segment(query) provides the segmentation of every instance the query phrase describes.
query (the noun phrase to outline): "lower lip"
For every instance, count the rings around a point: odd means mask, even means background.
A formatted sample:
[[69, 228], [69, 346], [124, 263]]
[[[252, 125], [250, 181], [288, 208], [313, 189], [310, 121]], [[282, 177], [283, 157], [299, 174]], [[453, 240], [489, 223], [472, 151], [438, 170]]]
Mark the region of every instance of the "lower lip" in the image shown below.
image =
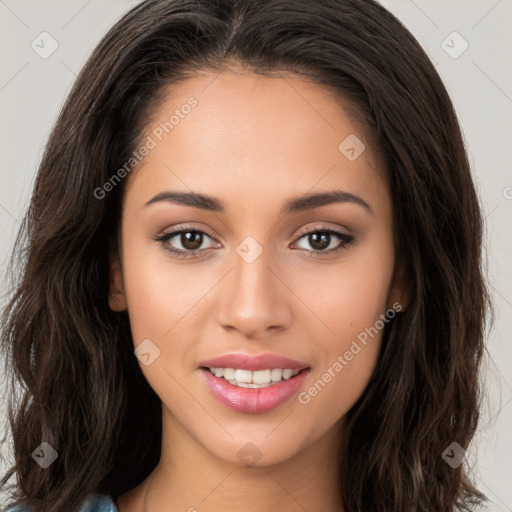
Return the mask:
[[300, 388], [308, 374], [309, 369], [304, 369], [295, 376], [268, 387], [260, 388], [244, 388], [233, 385], [226, 381], [224, 378], [213, 375], [210, 370], [201, 368], [201, 372], [211, 393], [223, 404], [228, 407], [239, 412], [248, 413], [261, 413], [269, 411], [278, 407], [290, 399]]

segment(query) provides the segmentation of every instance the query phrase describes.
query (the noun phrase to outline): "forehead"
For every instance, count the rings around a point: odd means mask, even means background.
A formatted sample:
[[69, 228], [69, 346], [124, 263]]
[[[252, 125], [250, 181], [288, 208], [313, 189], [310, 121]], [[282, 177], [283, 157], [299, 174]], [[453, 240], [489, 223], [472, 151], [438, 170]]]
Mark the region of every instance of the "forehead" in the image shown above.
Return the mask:
[[298, 76], [264, 77], [248, 72], [230, 72], [206, 74], [190, 78], [167, 89], [164, 101], [153, 114], [141, 141], [150, 141], [151, 148], [128, 180], [125, 200], [142, 204], [155, 194], [167, 189], [198, 192], [225, 198], [228, 211], [239, 212], [250, 204], [256, 208], [260, 202], [281, 204], [283, 199], [311, 192], [340, 189], [382, 202], [386, 199], [382, 192], [386, 185], [371, 141], [366, 138], [363, 128], [347, 112], [342, 102], [325, 89]]

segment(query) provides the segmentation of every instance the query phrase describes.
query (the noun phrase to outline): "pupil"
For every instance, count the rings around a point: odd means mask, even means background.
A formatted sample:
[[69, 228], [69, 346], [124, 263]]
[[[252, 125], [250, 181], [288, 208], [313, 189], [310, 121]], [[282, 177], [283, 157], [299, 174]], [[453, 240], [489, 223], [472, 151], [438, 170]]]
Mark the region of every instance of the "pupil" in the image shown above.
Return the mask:
[[195, 250], [201, 246], [202, 242], [202, 234], [194, 231], [189, 232], [183, 233], [182, 232], [181, 239], [182, 246], [191, 250]]
[[323, 232], [321, 233], [314, 233], [309, 235], [309, 241], [312, 247], [318, 250], [324, 249], [329, 246], [329, 242], [330, 234], [328, 233]]

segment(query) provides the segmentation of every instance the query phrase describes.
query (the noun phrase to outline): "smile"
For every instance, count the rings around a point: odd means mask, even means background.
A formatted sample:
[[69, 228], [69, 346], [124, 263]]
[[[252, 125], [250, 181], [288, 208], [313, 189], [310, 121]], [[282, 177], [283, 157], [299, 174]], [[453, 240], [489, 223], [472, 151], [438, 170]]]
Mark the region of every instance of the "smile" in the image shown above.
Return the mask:
[[200, 362], [198, 369], [210, 393], [224, 406], [241, 413], [264, 413], [275, 409], [289, 401], [300, 389], [311, 369], [309, 363], [294, 360], [279, 354], [267, 353], [250, 354], [246, 353], [230, 353]]
[[298, 374], [300, 370], [284, 369], [275, 368], [252, 371], [243, 369], [225, 368], [215, 368], [208, 368], [213, 375], [223, 378], [232, 385], [245, 388], [263, 388], [271, 386], [288, 379]]

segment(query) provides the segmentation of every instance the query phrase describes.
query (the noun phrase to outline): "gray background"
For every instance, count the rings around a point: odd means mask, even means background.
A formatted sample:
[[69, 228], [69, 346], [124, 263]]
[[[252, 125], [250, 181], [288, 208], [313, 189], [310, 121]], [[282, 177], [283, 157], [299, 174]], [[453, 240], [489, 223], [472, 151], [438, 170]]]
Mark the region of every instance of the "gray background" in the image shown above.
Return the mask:
[[[484, 205], [487, 225], [487, 266], [498, 317], [488, 342], [489, 356], [486, 362], [486, 386], [488, 392], [479, 433], [465, 456], [474, 470], [478, 485], [491, 499], [490, 511], [512, 511], [511, 461], [512, 447], [512, 374], [510, 333], [512, 326], [512, 248], [510, 224], [512, 209], [512, 126], [512, 74], [510, 49], [512, 45], [512, 0], [389, 0], [381, 2], [402, 20], [427, 51], [450, 91], [462, 125], [481, 198]], [[124, 0], [0, 0], [0, 235], [2, 242], [0, 252], [0, 277], [5, 274], [7, 259], [24, 210], [27, 205], [36, 171], [48, 133], [77, 73], [98, 41], [118, 17], [137, 2]], [[30, 46], [34, 40], [40, 52], [52, 49], [50, 36], [39, 36], [46, 30], [59, 45], [52, 55], [43, 58]], [[0, 450], [4, 457], [9, 457], [9, 446], [2, 445]], [[4, 402], [0, 402], [0, 416], [5, 408]], [[3, 287], [0, 306], [5, 303]], [[461, 35], [451, 35], [455, 31]]]

